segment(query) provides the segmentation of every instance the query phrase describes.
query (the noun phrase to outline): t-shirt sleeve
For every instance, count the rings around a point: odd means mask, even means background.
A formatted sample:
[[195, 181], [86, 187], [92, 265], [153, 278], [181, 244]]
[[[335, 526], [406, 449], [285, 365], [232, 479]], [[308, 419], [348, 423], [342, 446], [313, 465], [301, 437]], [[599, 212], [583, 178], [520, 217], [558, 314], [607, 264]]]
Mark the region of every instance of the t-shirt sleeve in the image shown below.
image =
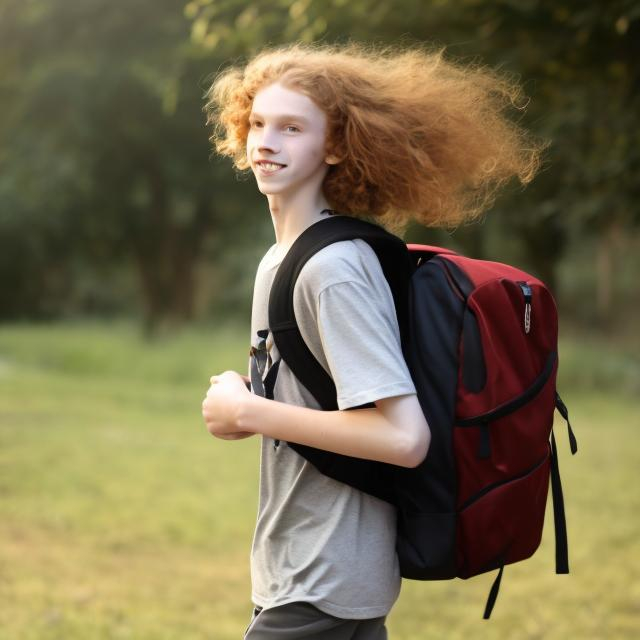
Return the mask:
[[315, 327], [299, 322], [301, 332], [311, 351], [333, 378], [337, 391], [337, 401], [339, 409], [345, 409], [389, 397], [417, 393], [402, 353], [399, 330], [391, 293], [385, 280], [374, 282], [363, 280], [338, 282], [325, 287], [314, 298], [315, 308], [309, 310], [315, 321]]

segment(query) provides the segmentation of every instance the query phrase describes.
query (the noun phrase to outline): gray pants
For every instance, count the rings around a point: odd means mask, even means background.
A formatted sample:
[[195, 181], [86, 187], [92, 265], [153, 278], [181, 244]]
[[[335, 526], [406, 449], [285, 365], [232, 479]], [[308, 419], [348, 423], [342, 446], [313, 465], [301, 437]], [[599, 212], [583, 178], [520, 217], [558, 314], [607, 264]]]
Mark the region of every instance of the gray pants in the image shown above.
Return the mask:
[[385, 625], [385, 617], [362, 620], [341, 619], [322, 612], [311, 604], [304, 602], [294, 602], [285, 605], [263, 610], [259, 608], [254, 608], [252, 620], [245, 633], [244, 640], [251, 640], [387, 640], [387, 631]]

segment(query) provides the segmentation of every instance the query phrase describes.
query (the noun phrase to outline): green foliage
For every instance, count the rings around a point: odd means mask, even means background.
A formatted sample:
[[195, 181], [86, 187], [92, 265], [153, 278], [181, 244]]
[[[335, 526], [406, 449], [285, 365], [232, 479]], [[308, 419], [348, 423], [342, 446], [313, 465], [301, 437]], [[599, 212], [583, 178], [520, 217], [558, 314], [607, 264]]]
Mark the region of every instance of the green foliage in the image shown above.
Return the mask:
[[[0, 305], [0, 317], [67, 315], [70, 298], [77, 309], [91, 310], [92, 301], [101, 295], [81, 297], [79, 270], [90, 270], [92, 288], [98, 290], [109, 284], [104, 275], [123, 265], [135, 276], [141, 310], [149, 326], [166, 317], [191, 318], [196, 312], [197, 271], [206, 250], [205, 239], [230, 233], [221, 220], [238, 206], [225, 210], [234, 199], [234, 189], [220, 190], [219, 168], [209, 163], [210, 150], [202, 111], [203, 79], [216, 63], [188, 41], [189, 26], [175, 2], [141, 2], [134, 6], [97, 0], [78, 4], [59, 0], [52, 2], [0, 3], [4, 12], [0, 35], [7, 73], [0, 112], [0, 140], [3, 152], [0, 156], [0, 242], [6, 249], [0, 262], [0, 286], [17, 288], [18, 294]], [[127, 298], [120, 301], [119, 312], [126, 311]]]
[[[0, 298], [0, 318], [53, 318], [82, 314], [142, 316], [147, 329], [219, 313], [246, 315], [256, 260], [273, 240], [267, 206], [250, 177], [237, 177], [228, 162], [214, 161], [202, 112], [204, 93], [215, 73], [228, 64], [241, 62], [264, 47], [293, 40], [339, 42], [350, 38], [362, 41], [446, 45], [448, 54], [470, 63], [486, 62], [520, 78], [531, 101], [521, 121], [550, 144], [543, 171], [526, 190], [510, 187], [482, 224], [460, 229], [449, 240], [472, 255], [515, 260], [547, 281], [554, 291], [580, 303], [573, 316], [588, 319], [595, 297], [598, 323], [612, 322], [616, 237], [637, 235], [640, 220], [636, 203], [640, 181], [639, 73], [640, 13], [634, 3], [619, 0], [603, 3], [543, 0], [493, 3], [476, 0], [404, 0], [400, 3], [365, 0], [268, 0], [258, 3], [222, 0], [144, 0], [137, 2], [42, 0], [0, 0], [0, 288], [12, 294]], [[591, 243], [597, 268], [589, 278], [589, 296], [577, 296], [562, 276], [578, 244]]]

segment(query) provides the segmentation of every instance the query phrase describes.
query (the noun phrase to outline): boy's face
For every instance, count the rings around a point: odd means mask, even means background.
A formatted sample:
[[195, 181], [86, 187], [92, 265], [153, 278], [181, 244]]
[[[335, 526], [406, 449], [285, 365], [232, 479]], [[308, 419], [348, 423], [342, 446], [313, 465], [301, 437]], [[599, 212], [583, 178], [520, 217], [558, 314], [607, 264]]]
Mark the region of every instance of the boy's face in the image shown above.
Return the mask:
[[[260, 90], [254, 98], [250, 119], [250, 128], [247, 139], [247, 155], [258, 184], [259, 190], [264, 194], [281, 194], [295, 190], [312, 183], [319, 188], [328, 168], [327, 161], [334, 162], [333, 158], [326, 156], [325, 148], [326, 126], [326, 115], [307, 95], [288, 89], [277, 82]], [[271, 161], [283, 167], [265, 166], [259, 161]]]

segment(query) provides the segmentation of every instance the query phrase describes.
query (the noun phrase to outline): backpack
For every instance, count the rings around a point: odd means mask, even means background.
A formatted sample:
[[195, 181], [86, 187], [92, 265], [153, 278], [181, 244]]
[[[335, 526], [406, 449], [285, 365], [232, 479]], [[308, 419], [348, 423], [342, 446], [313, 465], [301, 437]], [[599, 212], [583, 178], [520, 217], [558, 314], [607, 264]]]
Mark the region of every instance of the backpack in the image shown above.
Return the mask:
[[[293, 296], [295, 281], [307, 260], [325, 246], [341, 240], [362, 238], [374, 249], [393, 295], [404, 355], [431, 433], [431, 443], [425, 460], [414, 469], [342, 455], [291, 442], [289, 446], [328, 476], [395, 505], [397, 512], [397, 552], [402, 577], [415, 580], [464, 579], [498, 568], [483, 615], [488, 620], [496, 598], [505, 565], [529, 558], [540, 545], [549, 483], [551, 478], [556, 542], [556, 573], [568, 573], [567, 535], [553, 424], [556, 407], [567, 422], [572, 454], [578, 450], [566, 407], [556, 392], [557, 354], [557, 310], [551, 293], [539, 279], [509, 265], [466, 257], [444, 248], [407, 243], [375, 224], [347, 216], [331, 216], [310, 226], [296, 239], [277, 270], [269, 298], [269, 326], [279, 353], [299, 381], [311, 392], [323, 410], [338, 410], [334, 383], [303, 341], [294, 315]], [[272, 399], [278, 363], [274, 363], [263, 382], [256, 374], [252, 360], [252, 390]]]

